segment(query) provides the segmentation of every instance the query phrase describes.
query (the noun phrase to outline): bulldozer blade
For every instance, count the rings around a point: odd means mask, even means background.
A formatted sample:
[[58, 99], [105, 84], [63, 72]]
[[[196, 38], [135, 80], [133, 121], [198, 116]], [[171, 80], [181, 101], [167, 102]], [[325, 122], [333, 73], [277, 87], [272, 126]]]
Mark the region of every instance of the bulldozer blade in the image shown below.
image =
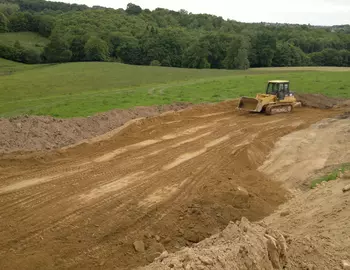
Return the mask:
[[259, 102], [258, 100], [254, 98], [242, 97], [240, 100], [238, 107], [239, 110], [243, 110], [253, 112], [259, 112], [258, 107]]
[[298, 108], [302, 107], [302, 103], [301, 102], [297, 102], [293, 104], [293, 106], [294, 108]]

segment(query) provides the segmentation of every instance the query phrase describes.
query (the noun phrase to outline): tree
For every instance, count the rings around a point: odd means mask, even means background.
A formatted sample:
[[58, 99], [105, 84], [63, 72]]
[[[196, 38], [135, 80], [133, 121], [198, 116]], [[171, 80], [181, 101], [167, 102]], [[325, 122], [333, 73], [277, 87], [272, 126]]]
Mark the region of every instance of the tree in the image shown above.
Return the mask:
[[259, 31], [255, 37], [253, 48], [255, 52], [256, 59], [255, 60], [254, 65], [258, 67], [270, 67], [272, 64], [272, 62], [274, 55], [276, 47], [276, 37], [269, 31], [264, 30], [266, 31]]
[[32, 64], [36, 64], [41, 62], [41, 58], [40, 53], [35, 50], [31, 49], [24, 49], [23, 52], [22, 57], [22, 61], [25, 63]]
[[69, 48], [68, 42], [62, 38], [59, 34], [55, 34], [50, 37], [50, 43], [45, 47], [43, 55], [44, 59], [48, 62], [69, 62], [71, 59], [72, 54]]
[[50, 16], [45, 15], [39, 17], [38, 30], [39, 34], [45, 37], [49, 37], [51, 34], [52, 30], [54, 26], [54, 18], [53, 18]]
[[70, 49], [72, 53], [72, 57], [71, 60], [74, 61], [81, 61], [85, 60], [85, 45], [87, 41], [89, 38], [86, 36], [75, 36], [72, 40], [71, 42]]
[[[318, 27], [277, 24], [246, 24], [207, 14], [193, 14], [183, 10], [177, 12], [162, 8], [158, 8], [152, 11], [143, 9], [139, 6], [131, 3], [127, 4], [126, 10], [120, 9], [116, 10], [97, 6], [90, 8], [84, 5], [68, 4], [58, 2], [38, 0], [0, 0], [0, 32], [13, 31], [11, 32], [27, 31], [36, 32], [45, 37], [50, 37], [50, 43], [44, 51], [41, 60], [53, 62], [90, 60], [95, 61], [118, 61], [130, 64], [150, 65], [153, 60], [158, 60], [161, 65], [176, 67], [207, 68], [245, 68], [248, 64], [253, 67], [319, 65], [334, 65], [349, 66], [350, 36], [350, 26]], [[21, 59], [17, 61], [34, 61], [39, 60], [38, 55], [23, 49], [16, 48], [11, 44], [1, 48], [1, 53], [11, 59]], [[22, 49], [22, 56], [18, 58], [18, 53]], [[99, 37], [92, 40], [92, 36]]]
[[126, 12], [127, 14], [132, 15], [137, 15], [141, 13], [142, 12], [142, 8], [139, 6], [132, 3], [130, 3], [127, 5]]
[[13, 56], [12, 56], [14, 61], [24, 62], [23, 61], [23, 52], [24, 48], [23, 48], [18, 40], [17, 39], [14, 43], [13, 48]]
[[292, 54], [290, 45], [286, 42], [278, 42], [276, 48], [276, 49], [272, 63], [273, 66], [278, 67], [286, 67], [291, 66], [291, 54]]
[[37, 32], [38, 28], [38, 23], [36, 17], [31, 14], [32, 13], [26, 12], [16, 12], [18, 13], [13, 13], [9, 18], [9, 29], [14, 32], [26, 31], [30, 31]]
[[2, 13], [0, 13], [0, 33], [8, 32], [8, 20], [6, 16]]
[[0, 3], [0, 13], [2, 13], [7, 17], [14, 13], [18, 12], [19, 10], [19, 6], [17, 4], [7, 3]]
[[244, 70], [249, 69], [250, 65], [250, 63], [248, 59], [248, 53], [246, 49], [242, 48], [240, 49], [239, 50], [237, 56], [235, 59], [235, 66], [237, 69], [241, 69]]
[[183, 58], [183, 67], [192, 68], [196, 68], [200, 69], [205, 68], [210, 68], [210, 64], [208, 61], [208, 56], [209, 52], [208, 49], [208, 43], [206, 42], [201, 43], [197, 42], [192, 45], [186, 50], [185, 50]]
[[235, 59], [238, 53], [240, 45], [240, 41], [239, 40], [234, 38], [231, 42], [227, 50], [226, 56], [225, 57], [223, 61], [223, 64], [226, 69], [234, 69], [235, 67]]
[[107, 42], [106, 42], [100, 38], [96, 37], [91, 37], [86, 43], [84, 47], [84, 49], [86, 60], [91, 61], [107, 61], [109, 57], [109, 48]]
[[143, 61], [142, 52], [138, 39], [135, 38], [131, 36], [121, 36], [121, 41], [115, 52], [116, 56], [121, 59], [123, 63], [132, 64], [141, 64], [145, 63]]

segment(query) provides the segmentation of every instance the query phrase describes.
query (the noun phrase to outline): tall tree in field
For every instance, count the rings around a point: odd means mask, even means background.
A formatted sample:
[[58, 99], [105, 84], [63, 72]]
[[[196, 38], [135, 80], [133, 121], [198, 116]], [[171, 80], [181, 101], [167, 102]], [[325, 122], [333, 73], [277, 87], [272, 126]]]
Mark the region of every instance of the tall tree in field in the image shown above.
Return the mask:
[[109, 48], [107, 42], [106, 42], [100, 38], [96, 37], [91, 37], [86, 43], [84, 49], [86, 60], [91, 61], [107, 61], [109, 57]]
[[0, 13], [0, 33], [3, 33], [8, 31], [8, 20], [6, 16], [2, 13]]
[[239, 50], [237, 56], [235, 59], [235, 68], [243, 70], [249, 69], [250, 65], [250, 63], [248, 59], [248, 53], [247, 49], [243, 48], [242, 48], [240, 49]]
[[238, 52], [240, 45], [240, 41], [237, 39], [233, 39], [230, 44], [227, 50], [226, 55], [223, 61], [224, 67], [227, 69], [234, 69], [235, 67], [235, 59], [238, 53]]

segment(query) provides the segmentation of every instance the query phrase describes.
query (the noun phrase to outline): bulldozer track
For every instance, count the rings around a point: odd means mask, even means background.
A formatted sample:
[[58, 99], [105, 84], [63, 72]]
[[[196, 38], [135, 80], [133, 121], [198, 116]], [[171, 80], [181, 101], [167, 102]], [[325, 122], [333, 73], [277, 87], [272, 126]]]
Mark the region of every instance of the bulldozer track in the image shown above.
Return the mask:
[[293, 105], [291, 104], [282, 104], [284, 105], [278, 104], [274, 104], [276, 105], [267, 105], [265, 113], [268, 115], [272, 115], [284, 113], [291, 113], [293, 110]]

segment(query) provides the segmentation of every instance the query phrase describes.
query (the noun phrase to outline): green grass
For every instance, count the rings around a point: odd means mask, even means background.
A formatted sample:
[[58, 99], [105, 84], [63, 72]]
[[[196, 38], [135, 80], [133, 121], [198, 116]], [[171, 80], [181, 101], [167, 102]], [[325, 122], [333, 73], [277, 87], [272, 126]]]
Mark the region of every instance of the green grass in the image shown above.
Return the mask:
[[[16, 72], [19, 72], [37, 68], [40, 68], [45, 66], [47, 65], [29, 65], [21, 63], [15, 62], [0, 58], [0, 76], [5, 75], [10, 75]], [[0, 78], [0, 82], [2, 82], [1, 77]]]
[[41, 52], [45, 46], [48, 42], [48, 39], [37, 34], [38, 33], [28, 32], [15, 32], [11, 33], [1, 33], [0, 36], [0, 44], [11, 46], [15, 43], [17, 39], [23, 47], [35, 50], [39, 52]]
[[[133, 66], [116, 63], [74, 63], [51, 65], [38, 65], [30, 66], [27, 70], [22, 66], [15, 66], [20, 69], [12, 75], [0, 77], [0, 116], [6, 117], [24, 114], [39, 115], [50, 115], [58, 117], [88, 116], [98, 112], [106, 111], [115, 108], [127, 108], [138, 106], [168, 104], [176, 102], [190, 102], [195, 103], [220, 101], [245, 95], [252, 96], [259, 92], [264, 92], [267, 81], [273, 79], [289, 79], [293, 90], [300, 92], [319, 93], [341, 97], [350, 97], [350, 80], [349, 71], [341, 71], [341, 72], [269, 69], [256, 69], [245, 71], [205, 70], [137, 66]], [[0, 61], [0, 70], [3, 61]]]
[[310, 187], [313, 189], [314, 188], [319, 184], [320, 184], [323, 182], [327, 182], [335, 180], [339, 177], [340, 173], [344, 173], [346, 171], [350, 170], [350, 163], [347, 163], [343, 164], [339, 167], [335, 169], [328, 174], [313, 180]]

